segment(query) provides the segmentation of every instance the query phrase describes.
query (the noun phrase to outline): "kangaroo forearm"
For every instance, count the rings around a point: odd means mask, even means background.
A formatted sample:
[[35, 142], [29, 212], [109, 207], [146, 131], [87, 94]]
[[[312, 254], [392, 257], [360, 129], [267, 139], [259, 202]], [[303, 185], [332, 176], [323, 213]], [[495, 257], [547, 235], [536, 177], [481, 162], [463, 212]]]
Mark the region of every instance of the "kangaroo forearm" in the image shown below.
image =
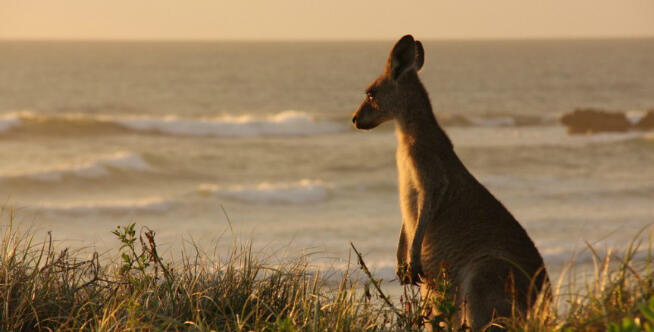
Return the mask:
[[407, 255], [407, 238], [405, 230], [404, 222], [402, 222], [401, 231], [400, 230], [399, 241], [397, 251], [397, 262], [398, 266], [402, 265], [406, 263]]
[[[419, 263], [422, 246], [424, 238], [428, 225], [434, 220], [436, 213], [443, 203], [447, 189], [447, 181], [443, 181], [443, 185], [438, 192], [437, 197], [433, 197], [427, 196], [423, 202], [423, 206], [422, 206], [410, 248], [410, 254], [411, 262], [415, 263]], [[426, 191], [430, 193], [434, 191]]]

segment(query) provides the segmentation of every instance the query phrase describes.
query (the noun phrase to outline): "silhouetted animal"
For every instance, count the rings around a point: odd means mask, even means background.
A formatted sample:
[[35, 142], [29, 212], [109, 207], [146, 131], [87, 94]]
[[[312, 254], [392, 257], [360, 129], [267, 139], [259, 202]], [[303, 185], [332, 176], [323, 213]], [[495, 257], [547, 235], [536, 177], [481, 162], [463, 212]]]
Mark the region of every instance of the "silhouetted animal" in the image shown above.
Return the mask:
[[397, 252], [398, 274], [404, 283], [421, 282], [423, 295], [429, 290], [428, 280], [437, 276], [444, 263], [454, 289], [452, 295], [460, 305], [466, 303], [462, 317], [474, 331], [482, 331], [495, 316], [511, 316], [512, 308], [524, 313], [539, 292], [549, 284], [541, 256], [526, 232], [506, 208], [481, 184], [469, 172], [454, 152], [452, 143], [435, 118], [428, 95], [417, 74], [424, 62], [423, 45], [408, 35], [401, 38], [392, 49], [384, 72], [368, 86], [365, 99], [354, 115], [352, 121], [357, 129], [371, 129], [388, 120], [395, 120], [397, 141], [396, 159], [397, 163], [399, 194], [403, 219]]

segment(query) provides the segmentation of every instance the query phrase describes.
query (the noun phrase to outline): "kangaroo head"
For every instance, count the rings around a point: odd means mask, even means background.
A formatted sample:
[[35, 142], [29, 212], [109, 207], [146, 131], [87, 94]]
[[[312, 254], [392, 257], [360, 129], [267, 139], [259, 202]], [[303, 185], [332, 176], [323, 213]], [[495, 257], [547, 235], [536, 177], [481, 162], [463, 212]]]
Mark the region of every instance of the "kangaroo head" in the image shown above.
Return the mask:
[[392, 49], [384, 72], [370, 84], [366, 91], [366, 97], [353, 116], [352, 120], [354, 125], [358, 129], [372, 129], [386, 121], [394, 119], [397, 115], [406, 111], [408, 99], [412, 88], [416, 88], [411, 81], [417, 79], [417, 71], [421, 69], [424, 62], [424, 51], [420, 41], [415, 41], [411, 35], [406, 35], [397, 42]]

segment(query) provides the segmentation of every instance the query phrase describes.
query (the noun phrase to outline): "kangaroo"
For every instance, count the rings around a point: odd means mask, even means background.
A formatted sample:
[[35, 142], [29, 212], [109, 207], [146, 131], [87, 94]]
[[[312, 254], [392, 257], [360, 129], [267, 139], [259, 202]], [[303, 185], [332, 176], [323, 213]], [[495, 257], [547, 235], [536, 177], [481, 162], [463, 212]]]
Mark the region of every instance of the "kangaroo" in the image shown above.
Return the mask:
[[422, 44], [410, 35], [405, 35], [392, 48], [384, 72], [370, 84], [366, 91], [366, 97], [351, 119], [357, 129], [372, 129], [384, 122], [395, 119], [397, 141], [396, 157], [400, 203], [403, 218], [397, 252], [397, 273], [402, 283], [421, 283], [421, 293], [427, 294], [430, 289], [428, 280], [439, 275], [443, 265], [447, 267], [447, 277], [453, 286], [452, 294], [463, 311], [460, 319], [474, 331], [483, 331], [489, 328], [495, 317], [508, 317], [517, 312], [525, 313], [540, 291], [548, 292], [549, 281], [542, 258], [529, 236], [508, 210], [467, 170], [454, 151], [452, 143], [435, 118], [428, 95], [418, 76], [424, 62], [424, 50]]

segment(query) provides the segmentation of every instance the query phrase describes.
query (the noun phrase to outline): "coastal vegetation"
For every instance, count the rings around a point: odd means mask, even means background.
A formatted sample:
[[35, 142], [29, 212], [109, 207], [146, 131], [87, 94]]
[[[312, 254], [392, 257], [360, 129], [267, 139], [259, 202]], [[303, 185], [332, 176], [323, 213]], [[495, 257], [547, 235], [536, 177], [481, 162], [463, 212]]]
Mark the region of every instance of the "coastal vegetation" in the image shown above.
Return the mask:
[[[236, 243], [229, 252], [208, 254], [196, 245], [176, 260], [162, 256], [157, 246], [155, 230], [133, 224], [117, 227], [112, 233], [116, 240], [116, 249], [101, 255], [58, 246], [52, 235], [37, 239], [35, 231], [22, 229], [15, 220], [14, 210], [4, 208], [0, 212], [1, 241], [0, 246], [0, 331], [326, 331], [424, 331], [423, 309], [427, 306], [436, 306], [442, 314], [435, 317], [442, 331], [465, 331], [453, 319], [459, 309], [446, 296], [432, 296], [427, 300], [421, 299], [417, 288], [406, 286], [400, 296], [390, 296], [385, 289], [395, 281], [380, 281], [367, 267], [364, 259], [353, 244], [351, 265], [340, 274], [316, 270], [311, 264], [311, 256], [301, 256], [278, 265], [257, 256], [248, 242]], [[654, 331], [654, 301], [651, 241], [639, 241], [646, 233], [642, 230], [621, 254], [601, 253], [589, 246], [595, 266], [594, 271], [587, 279], [570, 284], [565, 277], [554, 283], [554, 303], [550, 306], [538, 305], [525, 317], [499, 319], [496, 323], [511, 331]], [[439, 290], [452, 286], [440, 278], [434, 281]]]

